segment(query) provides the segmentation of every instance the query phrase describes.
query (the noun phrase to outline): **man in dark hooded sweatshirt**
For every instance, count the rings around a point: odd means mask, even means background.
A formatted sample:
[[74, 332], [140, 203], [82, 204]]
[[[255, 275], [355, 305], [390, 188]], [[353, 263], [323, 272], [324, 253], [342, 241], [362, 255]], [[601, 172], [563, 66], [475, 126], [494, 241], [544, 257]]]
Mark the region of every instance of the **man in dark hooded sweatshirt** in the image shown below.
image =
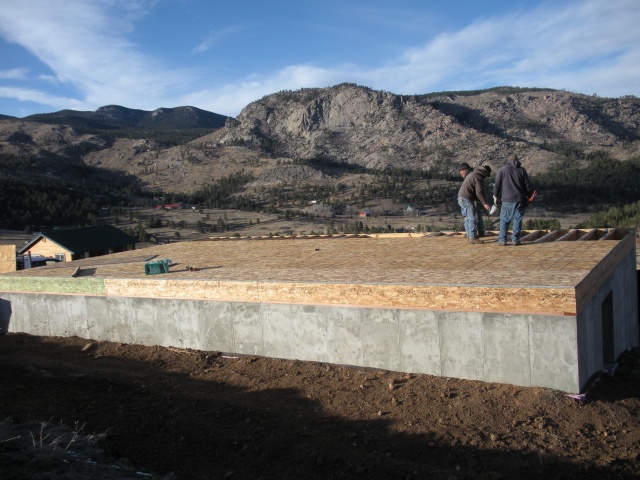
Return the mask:
[[497, 173], [494, 185], [494, 203], [502, 202], [500, 216], [500, 228], [498, 240], [498, 246], [505, 246], [507, 238], [507, 230], [510, 222], [513, 220], [511, 241], [514, 246], [520, 245], [523, 219], [529, 200], [533, 193], [530, 181], [527, 172], [522, 166], [516, 154], [511, 154], [506, 163]]
[[458, 202], [461, 208], [461, 212], [464, 217], [464, 224], [468, 243], [473, 244], [478, 244], [483, 243], [479, 238], [479, 233], [484, 235], [484, 227], [482, 216], [481, 207], [488, 211], [490, 208], [484, 197], [484, 179], [490, 175], [492, 169], [488, 166], [483, 166], [473, 169], [466, 163], [462, 163], [459, 167], [460, 173], [464, 179], [458, 193]]

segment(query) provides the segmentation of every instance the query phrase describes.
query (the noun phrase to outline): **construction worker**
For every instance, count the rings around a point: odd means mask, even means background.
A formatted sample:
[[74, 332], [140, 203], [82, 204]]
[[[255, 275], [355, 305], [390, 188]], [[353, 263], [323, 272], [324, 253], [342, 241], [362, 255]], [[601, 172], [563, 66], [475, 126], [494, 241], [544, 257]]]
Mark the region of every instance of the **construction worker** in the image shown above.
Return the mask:
[[498, 246], [506, 246], [508, 225], [513, 220], [512, 231], [512, 245], [516, 246], [521, 244], [521, 240], [523, 218], [530, 198], [533, 194], [531, 184], [526, 170], [522, 167], [517, 154], [511, 154], [504, 166], [500, 168], [496, 176], [494, 187], [494, 203], [502, 202], [500, 214], [500, 229], [498, 239]]
[[492, 169], [488, 166], [481, 166], [475, 169], [471, 168], [468, 163], [460, 163], [459, 168], [460, 174], [464, 179], [458, 193], [458, 203], [461, 208], [461, 212], [464, 217], [464, 224], [467, 237], [467, 242], [471, 244], [479, 244], [484, 243], [478, 238], [485, 234], [481, 208], [489, 212], [490, 208], [484, 197], [484, 179], [490, 175]]

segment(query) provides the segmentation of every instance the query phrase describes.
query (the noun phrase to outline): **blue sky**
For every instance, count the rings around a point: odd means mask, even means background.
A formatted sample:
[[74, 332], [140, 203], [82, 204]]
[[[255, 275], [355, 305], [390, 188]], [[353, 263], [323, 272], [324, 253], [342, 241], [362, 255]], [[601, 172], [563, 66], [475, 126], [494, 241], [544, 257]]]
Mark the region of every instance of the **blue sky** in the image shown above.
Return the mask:
[[640, 0], [387, 0], [268, 0], [0, 0], [0, 113], [19, 117], [64, 109], [91, 110], [110, 104], [147, 110], [188, 105], [235, 117], [246, 104], [276, 91], [328, 86], [348, 82], [400, 94], [416, 94], [455, 90], [473, 90], [497, 86], [548, 87], [604, 97], [640, 96]]

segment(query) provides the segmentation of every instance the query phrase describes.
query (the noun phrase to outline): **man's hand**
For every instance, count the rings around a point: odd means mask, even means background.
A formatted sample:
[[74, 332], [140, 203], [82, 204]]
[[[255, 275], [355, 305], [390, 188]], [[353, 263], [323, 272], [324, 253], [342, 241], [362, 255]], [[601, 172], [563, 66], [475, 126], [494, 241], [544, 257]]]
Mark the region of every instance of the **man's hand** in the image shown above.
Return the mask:
[[490, 211], [490, 207], [489, 204], [486, 203], [483, 205], [486, 211]]

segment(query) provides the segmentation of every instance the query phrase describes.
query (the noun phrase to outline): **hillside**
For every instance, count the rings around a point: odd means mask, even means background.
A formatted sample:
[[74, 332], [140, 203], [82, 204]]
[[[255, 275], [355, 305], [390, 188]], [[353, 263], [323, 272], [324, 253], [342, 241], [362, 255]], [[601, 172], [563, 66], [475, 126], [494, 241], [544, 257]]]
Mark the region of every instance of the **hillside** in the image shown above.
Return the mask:
[[[84, 161], [92, 165], [102, 165], [135, 175], [151, 186], [170, 192], [192, 192], [209, 182], [243, 169], [253, 174], [256, 179], [249, 187], [280, 185], [288, 183], [323, 185], [341, 183], [350, 185], [371, 180], [362, 174], [365, 169], [375, 171], [393, 168], [431, 172], [433, 179], [456, 175], [455, 165], [461, 161], [477, 164], [488, 164], [496, 170], [512, 150], [519, 154], [532, 174], [544, 172], [568, 159], [585, 159], [596, 152], [624, 160], [640, 153], [640, 99], [608, 100], [549, 90], [530, 90], [498, 89], [468, 94], [437, 94], [407, 97], [350, 85], [340, 85], [335, 87], [273, 94], [248, 105], [236, 119], [229, 119], [224, 127], [184, 145], [162, 150], [146, 145], [146, 154], [141, 154], [139, 144], [129, 143], [114, 146], [114, 151], [103, 150], [88, 154]], [[290, 175], [288, 165], [304, 163], [310, 167], [305, 174]]]
[[[27, 182], [36, 190], [56, 182], [71, 189], [81, 184], [89, 196], [96, 190], [117, 191], [119, 205], [153, 201], [142, 198], [165, 194], [174, 199], [221, 208], [246, 208], [271, 212], [306, 209], [313, 202], [324, 203], [337, 213], [392, 201], [398, 209], [410, 202], [425, 208], [448, 202], [456, 209], [452, 202], [458, 183], [457, 163], [488, 164], [496, 171], [510, 152], [517, 152], [530, 173], [548, 186], [565, 172], [569, 178], [582, 169], [587, 171], [582, 189], [590, 192], [589, 183], [606, 176], [613, 185], [617, 180], [601, 169], [618, 169], [615, 162], [633, 161], [623, 176], [633, 178], [640, 153], [640, 98], [607, 99], [548, 89], [497, 88], [471, 92], [449, 92], [404, 96], [344, 83], [333, 87], [274, 93], [250, 104], [234, 119], [190, 107], [144, 111], [109, 105], [92, 112], [64, 111], [19, 119], [0, 117], [0, 181]], [[577, 196], [583, 207], [593, 208], [595, 199]], [[633, 197], [636, 186], [623, 187], [626, 197]], [[605, 205], [626, 199], [601, 197]], [[563, 189], [563, 184], [553, 184], [554, 189]]]
[[630, 154], [638, 154], [640, 147], [640, 99], [604, 99], [550, 90], [501, 88], [472, 93], [466, 92], [436, 94], [417, 96], [404, 96], [343, 84], [329, 89], [314, 89], [274, 94], [248, 105], [237, 118], [211, 136], [226, 144], [233, 144], [262, 149], [274, 155], [302, 159], [328, 159], [375, 169], [394, 167], [413, 169], [450, 169], [453, 164], [461, 161], [498, 167], [510, 152], [518, 152], [533, 172], [545, 170], [551, 162], [561, 159], [567, 150], [585, 154], [598, 150], [605, 151], [615, 158], [625, 158]]

